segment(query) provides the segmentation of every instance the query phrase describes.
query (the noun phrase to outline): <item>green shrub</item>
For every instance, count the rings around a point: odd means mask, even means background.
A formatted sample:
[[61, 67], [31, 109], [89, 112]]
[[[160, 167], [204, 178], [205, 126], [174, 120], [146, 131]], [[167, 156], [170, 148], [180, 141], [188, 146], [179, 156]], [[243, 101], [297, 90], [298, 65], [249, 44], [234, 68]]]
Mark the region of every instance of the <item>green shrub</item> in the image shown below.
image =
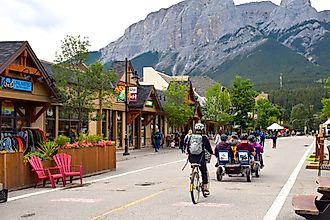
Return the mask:
[[35, 151], [31, 152], [28, 152], [25, 156], [24, 154], [23, 161], [25, 163], [27, 163], [29, 158], [29, 157], [33, 156], [37, 156], [38, 157], [42, 160], [45, 160], [45, 157], [42, 153]]
[[62, 135], [58, 136], [58, 137], [54, 139], [55, 145], [61, 148], [63, 148], [66, 144], [70, 143], [70, 138], [69, 138], [65, 136]]
[[43, 154], [46, 160], [51, 160], [53, 155], [57, 153], [57, 152], [60, 147], [54, 142], [56, 141], [50, 141], [48, 142], [44, 143], [46, 144], [41, 144], [39, 150], [39, 152]]

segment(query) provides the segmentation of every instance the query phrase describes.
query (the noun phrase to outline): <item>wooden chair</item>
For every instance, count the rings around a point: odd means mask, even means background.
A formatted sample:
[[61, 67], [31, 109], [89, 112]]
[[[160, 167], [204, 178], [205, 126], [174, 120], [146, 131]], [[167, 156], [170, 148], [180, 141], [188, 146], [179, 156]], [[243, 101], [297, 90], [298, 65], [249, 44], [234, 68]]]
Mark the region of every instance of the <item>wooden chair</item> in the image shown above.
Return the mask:
[[[44, 169], [40, 158], [35, 156], [31, 156], [28, 160], [30, 164], [33, 169], [31, 170], [34, 171], [36, 173], [35, 186], [36, 187], [39, 182], [42, 181], [43, 181], [43, 186], [45, 186], [47, 180], [49, 179], [52, 187], [55, 188], [56, 188], [55, 181], [57, 178], [57, 184], [59, 179], [62, 179], [63, 184], [65, 187], [65, 180], [61, 172], [59, 167], [52, 167]], [[53, 174], [50, 170], [57, 170], [58, 172]]]
[[[61, 169], [62, 175], [64, 176], [64, 180], [66, 183], [66, 178], [69, 177], [70, 177], [70, 183], [72, 183], [72, 180], [74, 176], [79, 176], [80, 180], [80, 184], [82, 184], [82, 166], [80, 165], [71, 165], [71, 156], [67, 154], [63, 153], [61, 153], [53, 156], [53, 158], [57, 166], [62, 168]], [[72, 170], [71, 168], [76, 168]]]

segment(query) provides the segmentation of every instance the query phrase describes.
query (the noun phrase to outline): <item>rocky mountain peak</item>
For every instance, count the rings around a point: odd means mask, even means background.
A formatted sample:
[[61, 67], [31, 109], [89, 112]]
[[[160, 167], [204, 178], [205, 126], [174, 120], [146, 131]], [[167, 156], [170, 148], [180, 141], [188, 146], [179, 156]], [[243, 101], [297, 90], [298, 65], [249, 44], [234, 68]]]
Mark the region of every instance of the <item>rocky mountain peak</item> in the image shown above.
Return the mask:
[[311, 6], [311, 4], [310, 0], [282, 0], [280, 5], [285, 7], [289, 6], [292, 7], [299, 6], [297, 7], [302, 6]]

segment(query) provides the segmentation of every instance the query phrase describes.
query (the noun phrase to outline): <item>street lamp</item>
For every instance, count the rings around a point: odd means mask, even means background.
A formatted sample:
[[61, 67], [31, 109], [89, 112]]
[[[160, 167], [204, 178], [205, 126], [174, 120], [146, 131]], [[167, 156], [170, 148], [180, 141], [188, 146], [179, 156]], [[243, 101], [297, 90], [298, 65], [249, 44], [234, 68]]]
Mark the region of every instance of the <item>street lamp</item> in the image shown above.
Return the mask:
[[128, 151], [129, 147], [128, 134], [128, 60], [129, 59], [125, 58], [125, 128], [125, 136], [124, 140], [125, 144], [125, 150], [123, 154], [123, 156], [127, 156], [130, 155]]

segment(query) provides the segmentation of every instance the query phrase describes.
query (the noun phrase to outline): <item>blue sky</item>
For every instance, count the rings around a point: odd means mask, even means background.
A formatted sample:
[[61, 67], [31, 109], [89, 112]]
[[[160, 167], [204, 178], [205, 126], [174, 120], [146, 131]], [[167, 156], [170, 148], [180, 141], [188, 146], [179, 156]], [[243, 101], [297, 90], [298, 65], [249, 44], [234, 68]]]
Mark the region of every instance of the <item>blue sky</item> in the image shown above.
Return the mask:
[[[149, 13], [164, 8], [166, 8], [183, 0], [122, 0], [118, 1], [110, 0], [95, 0], [91, 1], [83, 0], [58, 0], [54, 1], [42, 0], [0, 0], [0, 20], [1, 30], [0, 41], [28, 40], [30, 44], [39, 58], [49, 61], [53, 61], [56, 51], [60, 51], [60, 41], [67, 35], [79, 35], [89, 37], [91, 44], [91, 50], [97, 50], [122, 36], [125, 30], [128, 26], [145, 18]], [[311, 0], [312, 4], [318, 11], [325, 10], [330, 10], [330, 0]], [[250, 2], [253, 0], [234, 0], [235, 4]], [[281, 0], [272, 0], [275, 4], [279, 4]]]

